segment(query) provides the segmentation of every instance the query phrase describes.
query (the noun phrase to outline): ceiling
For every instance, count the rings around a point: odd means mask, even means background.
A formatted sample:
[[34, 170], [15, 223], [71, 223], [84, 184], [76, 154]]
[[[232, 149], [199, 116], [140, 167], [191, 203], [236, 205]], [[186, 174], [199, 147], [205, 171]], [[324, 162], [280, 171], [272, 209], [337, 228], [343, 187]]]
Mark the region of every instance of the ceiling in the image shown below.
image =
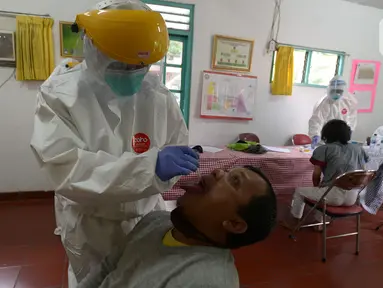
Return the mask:
[[344, 0], [346, 1], [355, 3], [368, 6], [374, 7], [378, 8], [383, 9], [383, 0]]

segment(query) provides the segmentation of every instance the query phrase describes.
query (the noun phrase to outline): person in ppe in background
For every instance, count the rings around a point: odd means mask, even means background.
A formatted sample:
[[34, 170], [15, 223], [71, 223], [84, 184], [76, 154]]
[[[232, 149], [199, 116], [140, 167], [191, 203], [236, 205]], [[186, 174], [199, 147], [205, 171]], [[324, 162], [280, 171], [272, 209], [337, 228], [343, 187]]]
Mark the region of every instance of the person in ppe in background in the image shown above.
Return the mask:
[[374, 148], [375, 152], [377, 152], [381, 150], [383, 146], [383, 126], [381, 126], [376, 129], [371, 137], [369, 137], [366, 139], [367, 145], [371, 147], [372, 148]]
[[375, 131], [373, 135], [376, 135], [381, 137], [382, 139], [383, 137], [383, 126], [379, 126], [381, 127], [378, 127]]
[[328, 121], [335, 119], [339, 119], [345, 121], [351, 129], [354, 132], [357, 124], [357, 101], [355, 97], [347, 91], [347, 87], [346, 83], [341, 76], [335, 76], [330, 82], [328, 86], [326, 95], [316, 104], [312, 115], [309, 121], [309, 135], [312, 139], [312, 147], [314, 148], [320, 141], [321, 130]]
[[161, 15], [139, 1], [128, 0], [122, 1], [103, 1], [93, 10], [77, 15], [75, 27], [84, 32], [84, 61], [70, 69], [58, 71], [43, 84], [39, 91], [31, 146], [40, 164], [54, 184], [56, 192], [56, 220], [61, 231], [61, 238], [69, 260], [69, 276], [70, 286], [74, 286], [86, 276], [93, 265], [97, 265], [111, 250], [113, 246], [119, 245], [140, 219], [149, 212], [166, 209], [160, 193], [170, 189], [180, 175], [186, 175], [198, 169], [198, 155], [188, 146], [188, 132], [175, 97], [161, 83], [158, 76], [148, 73], [150, 65], [161, 60], [167, 53], [169, 41], [166, 25]]

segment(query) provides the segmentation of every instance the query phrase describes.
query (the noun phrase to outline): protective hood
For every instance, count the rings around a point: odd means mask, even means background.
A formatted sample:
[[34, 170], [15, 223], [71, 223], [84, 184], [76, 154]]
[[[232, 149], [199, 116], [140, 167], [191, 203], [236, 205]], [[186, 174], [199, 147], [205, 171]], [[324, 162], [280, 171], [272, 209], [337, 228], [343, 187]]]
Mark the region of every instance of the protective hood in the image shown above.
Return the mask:
[[347, 91], [346, 90], [346, 83], [341, 76], [335, 76], [330, 82], [327, 89], [327, 96], [331, 99], [335, 101], [340, 99]]

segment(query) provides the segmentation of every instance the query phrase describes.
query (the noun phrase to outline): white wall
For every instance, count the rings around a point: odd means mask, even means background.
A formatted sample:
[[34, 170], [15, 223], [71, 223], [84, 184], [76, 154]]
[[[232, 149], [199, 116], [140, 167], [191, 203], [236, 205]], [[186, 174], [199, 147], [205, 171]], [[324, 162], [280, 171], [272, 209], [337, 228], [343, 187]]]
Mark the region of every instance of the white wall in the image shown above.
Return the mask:
[[[291, 134], [307, 131], [307, 123], [313, 106], [324, 93], [324, 89], [295, 87], [292, 97], [270, 96], [269, 91], [269, 81], [271, 57], [263, 54], [271, 23], [274, 1], [268, 0], [179, 0], [179, 2], [196, 4], [191, 98], [190, 135], [191, 143], [221, 145], [233, 140], [239, 132], [253, 132], [259, 135], [263, 143], [275, 145], [283, 145]], [[378, 25], [383, 16], [383, 11], [335, 0], [284, 0], [282, 7], [282, 18], [279, 38], [280, 42], [304, 46], [343, 51], [350, 53], [352, 58], [383, 60], [378, 51]], [[253, 60], [253, 74], [259, 77], [259, 85], [254, 109], [255, 119], [251, 122], [239, 122], [199, 119], [199, 98], [201, 86], [201, 71], [210, 68], [212, 38], [213, 34], [220, 34], [255, 39], [256, 43]], [[40, 83], [22, 83], [11, 80], [0, 91], [0, 178], [0, 191], [28, 191], [50, 189], [49, 185], [38, 168], [29, 147], [29, 141], [32, 131], [36, 89]], [[58, 20], [69, 21], [74, 20], [75, 14], [84, 10], [98, 2], [97, 0], [67, 1], [40, 0], [37, 6], [35, 1], [19, 0], [2, 0], [0, 10], [7, 10], [30, 13], [49, 13], [56, 21], [55, 28], [56, 61], [59, 61], [59, 45]], [[383, 110], [382, 84], [379, 84], [374, 114], [360, 114], [358, 127], [354, 138], [362, 139], [371, 134], [375, 127], [383, 123]], [[13, 72], [7, 68], [0, 68], [0, 84]], [[349, 77], [350, 61], [346, 61], [345, 76]]]

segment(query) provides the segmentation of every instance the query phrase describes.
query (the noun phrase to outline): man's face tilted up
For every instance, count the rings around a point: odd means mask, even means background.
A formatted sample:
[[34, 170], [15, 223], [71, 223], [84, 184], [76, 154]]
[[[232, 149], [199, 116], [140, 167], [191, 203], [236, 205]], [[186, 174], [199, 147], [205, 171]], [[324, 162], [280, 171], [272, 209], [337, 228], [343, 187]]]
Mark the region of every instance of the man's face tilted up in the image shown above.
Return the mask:
[[228, 288], [239, 287], [238, 274], [235, 265], [234, 257], [229, 249], [233, 249], [252, 244], [263, 240], [269, 235], [276, 221], [276, 197], [268, 179], [256, 168], [247, 166], [243, 168], [236, 168], [228, 172], [217, 170], [208, 176], [204, 176], [199, 184], [191, 187], [184, 187], [186, 192], [179, 200], [179, 206], [170, 213], [166, 211], [154, 211], [145, 216], [128, 236], [126, 243], [115, 251], [83, 282], [85, 287], [142, 287], [165, 288], [183, 287], [187, 288], [200, 287], [211, 287]]
[[216, 170], [209, 175], [203, 177], [198, 185], [187, 187], [182, 187], [186, 192], [178, 201], [178, 206], [172, 213], [171, 218], [176, 230], [175, 234], [179, 233], [187, 238], [181, 239], [191, 244], [207, 245], [233, 249], [252, 244], [266, 238], [272, 230], [276, 220], [276, 197], [269, 181], [258, 169], [249, 166], [244, 168], [235, 168], [227, 172], [220, 170]]

